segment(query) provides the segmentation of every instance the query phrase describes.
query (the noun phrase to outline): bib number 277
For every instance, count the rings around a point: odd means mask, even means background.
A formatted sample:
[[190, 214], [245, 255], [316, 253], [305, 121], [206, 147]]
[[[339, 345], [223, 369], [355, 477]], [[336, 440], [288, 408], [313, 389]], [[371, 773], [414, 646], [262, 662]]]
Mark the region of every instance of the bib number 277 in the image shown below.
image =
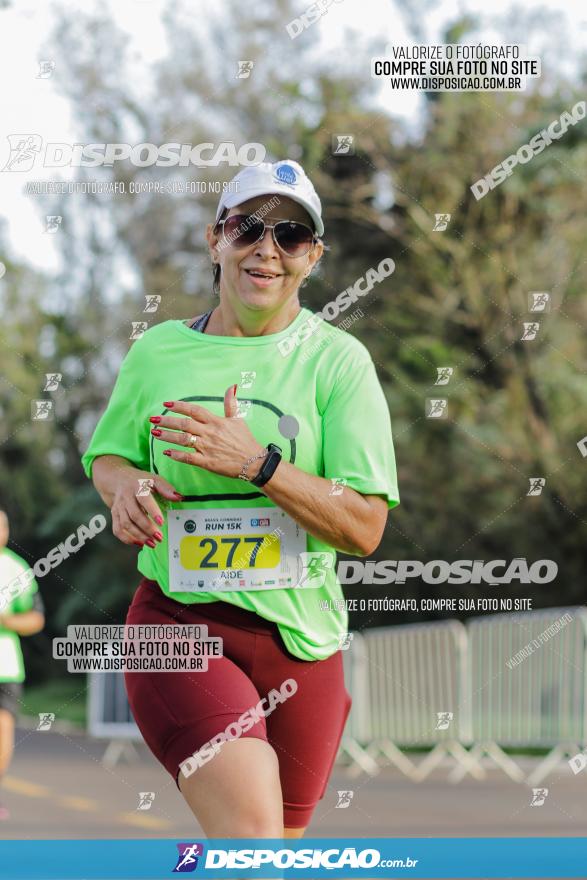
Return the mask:
[[269, 536], [252, 534], [232, 537], [186, 536], [180, 540], [180, 563], [185, 570], [219, 569], [229, 569], [274, 568], [280, 564], [280, 541], [275, 539], [268, 540]]

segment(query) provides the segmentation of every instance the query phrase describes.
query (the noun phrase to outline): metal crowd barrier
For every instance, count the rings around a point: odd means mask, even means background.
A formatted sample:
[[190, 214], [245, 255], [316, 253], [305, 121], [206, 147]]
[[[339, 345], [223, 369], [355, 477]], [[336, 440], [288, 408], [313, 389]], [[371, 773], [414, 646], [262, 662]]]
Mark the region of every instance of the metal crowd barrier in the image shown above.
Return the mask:
[[[551, 751], [526, 780], [531, 784], [540, 782], [566, 756], [576, 755], [584, 747], [587, 735], [587, 610], [581, 606], [568, 608], [549, 608], [530, 612], [501, 614], [471, 619], [467, 622], [468, 646], [468, 661], [466, 665], [467, 701], [470, 708], [471, 735], [475, 745], [470, 753], [476, 758], [486, 755], [494, 761], [513, 779], [520, 782], [525, 776], [512, 759], [502, 749], [506, 747], [549, 747]], [[455, 782], [462, 777], [462, 767], [451, 776]]]
[[372, 742], [370, 705], [368, 690], [367, 663], [367, 652], [365, 640], [359, 632], [352, 632], [349, 647], [343, 651], [343, 662], [345, 685], [352, 699], [352, 704], [343, 735], [339, 751], [338, 760], [350, 759], [349, 775], [354, 776], [363, 771], [374, 777], [380, 770], [376, 760], [369, 753], [368, 748]]
[[[421, 781], [448, 755], [479, 779], [484, 773], [461, 744], [469, 735], [469, 719], [460, 707], [465, 686], [464, 673], [464, 657], [466, 650], [466, 630], [459, 621], [441, 622], [369, 629], [364, 634], [367, 657], [367, 676], [370, 743], [366, 750], [371, 757], [384, 757], [414, 781]], [[431, 747], [428, 755], [416, 765], [401, 749], [409, 747]]]
[[130, 759], [137, 758], [137, 753], [132, 744], [133, 741], [141, 741], [142, 737], [133, 717], [127, 698], [123, 674], [119, 672], [90, 672], [88, 678], [87, 729], [89, 736], [99, 739], [110, 740], [102, 759], [103, 763], [113, 766], [123, 755]]

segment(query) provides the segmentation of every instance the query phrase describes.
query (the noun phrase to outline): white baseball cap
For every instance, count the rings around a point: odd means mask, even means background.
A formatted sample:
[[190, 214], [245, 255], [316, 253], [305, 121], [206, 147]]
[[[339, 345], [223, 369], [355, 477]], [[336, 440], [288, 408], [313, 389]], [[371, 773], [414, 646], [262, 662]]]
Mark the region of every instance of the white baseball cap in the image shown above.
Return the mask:
[[321, 216], [322, 206], [314, 187], [301, 166], [293, 160], [286, 159], [273, 163], [262, 163], [242, 169], [233, 179], [233, 183], [238, 184], [237, 191], [227, 191], [222, 194], [217, 208], [216, 221], [220, 219], [223, 209], [230, 209], [250, 199], [263, 195], [283, 195], [297, 202], [305, 208], [313, 220], [316, 234], [320, 236], [325, 232]]

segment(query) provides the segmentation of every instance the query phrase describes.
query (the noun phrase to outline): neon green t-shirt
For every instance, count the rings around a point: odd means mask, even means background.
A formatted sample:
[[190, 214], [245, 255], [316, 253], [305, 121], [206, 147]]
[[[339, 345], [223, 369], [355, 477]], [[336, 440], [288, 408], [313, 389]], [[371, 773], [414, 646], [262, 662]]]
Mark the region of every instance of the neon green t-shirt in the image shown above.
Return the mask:
[[[13, 591], [9, 586], [12, 582], [16, 582], [23, 573], [28, 571], [30, 567], [23, 559], [8, 548], [3, 548], [0, 552], [0, 591], [6, 596], [7, 604], [2, 603], [0, 613], [8, 615], [27, 612], [36, 607], [35, 598], [38, 588], [37, 581], [33, 578], [23, 591], [13, 597]], [[22, 682], [25, 678], [25, 672], [22, 652], [20, 644], [20, 638], [16, 632], [3, 628], [0, 624], [0, 682]]]
[[[283, 458], [307, 473], [333, 480], [333, 495], [348, 487], [361, 493], [385, 496], [389, 509], [399, 504], [395, 460], [388, 407], [367, 348], [355, 338], [302, 308], [292, 323], [280, 333], [251, 337], [216, 336], [194, 331], [181, 320], [168, 320], [147, 330], [132, 346], [123, 361], [109, 402], [81, 459], [89, 478], [95, 457], [110, 454], [126, 458], [140, 469], [159, 474], [187, 499], [176, 504], [161, 500], [164, 511], [163, 541], [154, 549], [144, 548], [138, 554], [138, 569], [145, 577], [155, 580], [165, 594], [182, 603], [226, 601], [276, 623], [288, 652], [303, 660], [321, 660], [335, 653], [349, 622], [336, 574], [336, 550], [308, 533], [306, 550], [332, 554], [334, 562], [320, 588], [297, 590], [291, 588], [221, 592], [169, 592], [167, 513], [173, 508], [277, 507], [260, 489], [243, 480], [222, 476], [198, 467], [173, 461], [161, 453], [174, 445], [156, 440], [150, 433], [149, 416], [164, 414], [163, 401], [187, 399], [223, 417], [225, 393], [228, 386], [238, 383], [237, 398], [248, 427], [260, 444], [276, 443], [283, 450]], [[283, 357], [282, 351], [292, 348], [293, 333], [303, 337], [309, 318], [318, 324], [311, 336]], [[283, 416], [294, 417], [281, 422], [290, 437], [283, 436], [278, 427]]]

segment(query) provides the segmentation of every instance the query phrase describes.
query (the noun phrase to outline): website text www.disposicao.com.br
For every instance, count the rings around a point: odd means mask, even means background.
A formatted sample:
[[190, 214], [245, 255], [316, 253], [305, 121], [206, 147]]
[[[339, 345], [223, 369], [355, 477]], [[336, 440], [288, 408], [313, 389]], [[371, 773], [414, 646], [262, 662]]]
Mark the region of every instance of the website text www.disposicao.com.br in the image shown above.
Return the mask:
[[419, 861], [408, 856], [396, 859], [382, 858], [378, 849], [368, 849], [358, 850], [352, 846], [342, 849], [338, 848], [276, 849], [211, 849], [207, 851], [204, 865], [206, 869], [240, 869], [259, 868], [265, 865], [280, 869], [286, 868], [339, 870], [343, 868], [373, 870], [379, 868], [414, 868]]

